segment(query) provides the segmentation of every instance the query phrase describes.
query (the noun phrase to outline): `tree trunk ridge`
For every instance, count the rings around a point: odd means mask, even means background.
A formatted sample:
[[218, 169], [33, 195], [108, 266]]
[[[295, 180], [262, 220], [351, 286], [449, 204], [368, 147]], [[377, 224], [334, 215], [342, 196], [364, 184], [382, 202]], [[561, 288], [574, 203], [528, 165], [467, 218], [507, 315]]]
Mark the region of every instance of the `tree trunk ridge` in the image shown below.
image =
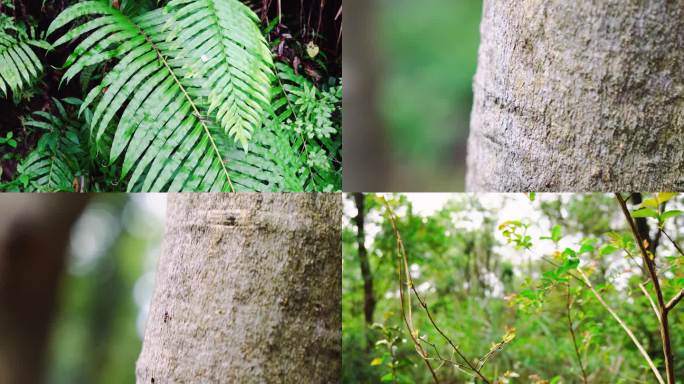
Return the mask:
[[58, 302], [59, 283], [64, 269], [72, 226], [80, 216], [88, 201], [83, 195], [69, 194], [6, 194], [0, 201], [0, 383], [17, 383], [36, 384], [44, 381], [44, 367], [50, 329]]

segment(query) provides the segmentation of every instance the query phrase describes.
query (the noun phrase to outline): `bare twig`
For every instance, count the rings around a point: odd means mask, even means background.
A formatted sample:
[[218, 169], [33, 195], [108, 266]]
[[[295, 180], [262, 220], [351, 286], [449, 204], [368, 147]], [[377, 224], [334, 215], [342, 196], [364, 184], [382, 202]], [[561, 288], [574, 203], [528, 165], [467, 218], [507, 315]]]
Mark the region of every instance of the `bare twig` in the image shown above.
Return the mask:
[[[402, 271], [402, 262], [404, 262], [403, 257], [398, 263], [397, 272], [398, 276], [400, 300], [402, 312], [402, 317], [409, 332], [409, 335], [414, 344], [416, 351], [428, 368], [435, 384], [439, 384], [439, 380], [437, 375], [429, 360], [429, 356], [416, 337], [412, 321], [411, 313], [410, 294], [410, 290], [408, 293], [408, 298], [405, 299], [404, 294]], [[403, 249], [403, 244], [400, 237], [396, 237], [398, 254], [402, 256], [401, 249]], [[393, 217], [391, 214], [392, 225], [395, 230], [395, 235], [397, 234], [396, 225]], [[405, 300], [409, 301], [405, 306]], [[408, 317], [407, 315], [407, 311], [406, 307], [408, 307]], [[389, 206], [385, 200], [385, 204], [389, 207]], [[409, 284], [408, 280], [405, 284]], [[410, 276], [407, 270], [407, 275]]]
[[684, 299], [684, 287], [683, 289], [679, 291], [679, 293], [672, 298], [666, 305], [666, 309], [669, 311], [675, 307], [678, 303]]
[[636, 259], [632, 254], [630, 251], [625, 248], [623, 250], [625, 251], [628, 256], [629, 260], [630, 260], [636, 264], [641, 271], [644, 276], [648, 275], [642, 264], [638, 263]]
[[426, 338], [419, 338], [420, 341], [425, 343], [433, 348], [437, 356], [437, 360], [439, 360], [443, 363], [440, 366], [444, 364], [449, 364], [453, 366], [460, 371], [472, 377], [476, 375], [468, 370], [468, 367], [459, 362], [448, 359], [441, 356], [437, 347], [434, 343], [429, 342]]
[[[409, 301], [408, 305], [409, 317], [405, 314], [407, 313], [405, 306], [404, 290], [403, 285], [401, 260], [398, 265], [399, 292], [402, 310], [402, 316], [409, 333], [409, 335], [412, 340], [419, 355], [425, 363], [431, 373], [435, 384], [439, 384], [439, 380], [432, 366], [429, 361], [429, 356], [415, 336], [415, 333], [410, 316], [410, 291], [409, 294]], [[397, 245], [399, 248], [399, 241]]]
[[647, 298], [660, 324], [661, 319], [660, 318], [660, 313], [656, 305], [648, 291], [646, 289], [643, 282], [638, 284], [639, 287]]
[[664, 230], [665, 229], [661, 229], [660, 232], [662, 232], [670, 241], [674, 246], [681, 256], [684, 256], [684, 252], [677, 242], [668, 235]]
[[[414, 285], [409, 270], [408, 259], [396, 222], [395, 214], [387, 201], [382, 199], [387, 209], [397, 243], [399, 255], [402, 258], [403, 268], [405, 272], [405, 279], [409, 289], [414, 293], [420, 305], [426, 313], [430, 322], [437, 332], [447, 341], [454, 351], [466, 364], [472, 371], [475, 374], [487, 384], [491, 383], [481, 372], [460, 350], [446, 334], [441, 329], [436, 323], [430, 312], [426, 303], [421, 297]], [[409, 318], [407, 322], [412, 339], [417, 343], [413, 333], [411, 314], [411, 310], [409, 307]], [[432, 370], [431, 366], [429, 366], [433, 375], [433, 379], [437, 382], [436, 374]], [[400, 286], [400, 294], [402, 297], [402, 310], [403, 308], [403, 294]], [[421, 345], [420, 348], [425, 356], [424, 360], [427, 355]], [[410, 291], [409, 293], [408, 305], [410, 308]]]

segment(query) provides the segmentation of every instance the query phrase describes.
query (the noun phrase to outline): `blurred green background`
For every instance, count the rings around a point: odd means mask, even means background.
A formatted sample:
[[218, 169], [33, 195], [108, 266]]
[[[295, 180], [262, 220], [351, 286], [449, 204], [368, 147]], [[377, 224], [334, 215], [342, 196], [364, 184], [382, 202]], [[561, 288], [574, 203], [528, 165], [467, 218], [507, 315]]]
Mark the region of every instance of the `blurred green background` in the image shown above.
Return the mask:
[[56, 320], [53, 326], [48, 361], [47, 383], [108, 383], [115, 384], [135, 382], [135, 362], [141, 350], [144, 323], [152, 292], [154, 272], [162, 234], [166, 196], [157, 194], [133, 195], [105, 194], [93, 198], [72, 231], [67, 270], [63, 277]]
[[481, 0], [381, 0], [377, 8], [379, 36], [378, 42], [384, 76], [379, 84], [379, 108], [389, 142], [393, 166], [391, 186], [384, 190], [447, 190], [456, 191], [464, 189], [465, 164], [465, 154], [472, 100], [472, 79], [476, 70], [479, 41], [479, 25], [482, 7]]

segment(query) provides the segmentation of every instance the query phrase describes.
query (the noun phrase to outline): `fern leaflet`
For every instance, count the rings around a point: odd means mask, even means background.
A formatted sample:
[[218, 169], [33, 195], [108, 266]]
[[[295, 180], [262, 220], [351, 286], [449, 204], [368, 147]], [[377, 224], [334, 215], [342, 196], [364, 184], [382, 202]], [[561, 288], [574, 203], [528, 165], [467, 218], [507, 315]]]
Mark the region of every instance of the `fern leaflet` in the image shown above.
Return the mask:
[[0, 24], [0, 90], [6, 97], [10, 91], [16, 93], [39, 76], [42, 71], [42, 65], [30, 45], [40, 46], [44, 47], [44, 42], [41, 42], [29, 39], [25, 31], [12, 23], [3, 20]]

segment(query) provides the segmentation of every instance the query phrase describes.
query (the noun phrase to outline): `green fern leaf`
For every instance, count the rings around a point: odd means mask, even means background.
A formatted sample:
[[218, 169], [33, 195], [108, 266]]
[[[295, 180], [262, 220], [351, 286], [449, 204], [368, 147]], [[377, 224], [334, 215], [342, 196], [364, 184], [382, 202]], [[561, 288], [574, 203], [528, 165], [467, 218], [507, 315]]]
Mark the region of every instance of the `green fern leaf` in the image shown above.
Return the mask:
[[[10, 90], [15, 93], [19, 91], [32, 82], [42, 71], [42, 65], [36, 55], [30, 47], [31, 42], [19, 28], [12, 28], [6, 27], [0, 31], [0, 89], [3, 95], [7, 96]], [[17, 36], [10, 33], [8, 33], [13, 30]]]
[[70, 118], [60, 101], [54, 99], [54, 104], [58, 111], [57, 115], [46, 112], [35, 112], [33, 117], [24, 122], [24, 126], [47, 131], [39, 140], [35, 149], [31, 152], [18, 164], [17, 169], [25, 191], [36, 192], [60, 192], [73, 191], [72, 183], [76, 177], [84, 174], [84, 166], [80, 160], [84, 158], [83, 145], [81, 141], [83, 123]]
[[209, 104], [208, 113], [216, 112], [215, 119], [228, 134], [242, 144], [245, 150], [255, 128], [260, 127], [265, 109], [270, 103], [270, 85], [273, 74], [271, 68], [273, 64], [268, 46], [257, 25], [258, 19], [251, 9], [238, 1], [232, 0], [172, 0], [167, 7], [175, 20], [173, 35], [174, 41], [181, 49], [177, 58], [186, 62], [191, 76], [200, 76], [204, 79]]
[[299, 167], [292, 163], [297, 155], [295, 149], [291, 147], [287, 133], [278, 129], [277, 125], [271, 120], [267, 120], [261, 129], [255, 132], [249, 152], [242, 151], [232, 140], [219, 141], [218, 144], [225, 154], [225, 159], [235, 172], [233, 176], [233, 180], [237, 191], [278, 192], [286, 191], [295, 192], [303, 192], [303, 180], [299, 178], [297, 171]]
[[[69, 80], [85, 68], [115, 58], [120, 61], [86, 97], [83, 108], [99, 99], [93, 117], [92, 128], [98, 141], [102, 139], [115, 115], [123, 110], [114, 134], [110, 156], [112, 162], [124, 155], [122, 177], [129, 176], [128, 190], [157, 191], [169, 188], [181, 190], [218, 191], [235, 190], [224, 157], [217, 144], [221, 135], [227, 132], [245, 145], [255, 127], [260, 126], [263, 105], [269, 101], [262, 93], [268, 93], [268, 49], [258, 47], [263, 40], [247, 10], [235, 6], [236, 0], [217, 0], [211, 3], [221, 9], [215, 17], [230, 18], [242, 29], [249, 22], [255, 28], [233, 32], [234, 36], [223, 30], [220, 22], [205, 24], [201, 39], [194, 37], [172, 25], [189, 21], [192, 9], [204, 16], [209, 4], [205, 1], [173, 2], [180, 16], [177, 20], [159, 9], [131, 18], [104, 3], [93, 1], [78, 3], [61, 13], [49, 28], [48, 34], [83, 16], [98, 16], [73, 29], [54, 44], [60, 44], [87, 34], [67, 60], [64, 80]], [[238, 41], [243, 50], [232, 56], [220, 55], [212, 47], [233, 44], [232, 50], [236, 52], [238, 44], [229, 39]], [[212, 81], [232, 82], [219, 89]], [[219, 121], [224, 132], [217, 129], [215, 121]], [[212, 103], [220, 103], [212, 107], [218, 111], [210, 114]], [[248, 73], [255, 78], [247, 80]], [[206, 52], [198, 57], [198, 52]]]

